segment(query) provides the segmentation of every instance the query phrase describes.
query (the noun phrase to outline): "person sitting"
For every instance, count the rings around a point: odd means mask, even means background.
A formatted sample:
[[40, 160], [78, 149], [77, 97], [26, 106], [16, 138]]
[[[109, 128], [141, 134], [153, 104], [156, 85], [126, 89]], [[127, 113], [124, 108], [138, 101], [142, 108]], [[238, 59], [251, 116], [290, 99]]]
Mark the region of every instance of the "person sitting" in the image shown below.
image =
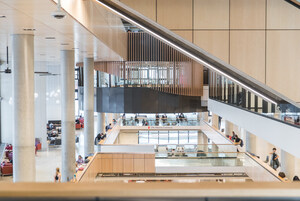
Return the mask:
[[54, 129], [54, 126], [52, 122], [49, 124], [49, 126], [50, 130]]
[[80, 164], [84, 163], [83, 157], [80, 155], [78, 156], [78, 160], [76, 161], [79, 166]]
[[106, 132], [111, 129], [112, 129], [111, 124], [111, 123], [105, 127]]
[[101, 140], [101, 134], [100, 133], [96, 136], [95, 140], [94, 144], [95, 142], [95, 145], [99, 145], [98, 144]]
[[299, 182], [300, 180], [298, 176], [294, 176], [293, 178], [293, 182]]

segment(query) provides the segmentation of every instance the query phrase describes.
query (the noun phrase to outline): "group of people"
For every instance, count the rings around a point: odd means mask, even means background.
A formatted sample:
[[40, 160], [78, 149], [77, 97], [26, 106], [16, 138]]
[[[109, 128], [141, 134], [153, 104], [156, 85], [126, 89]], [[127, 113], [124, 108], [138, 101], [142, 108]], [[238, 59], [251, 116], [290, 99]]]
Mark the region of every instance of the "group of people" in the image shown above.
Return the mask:
[[[54, 177], [54, 182], [56, 183], [60, 183], [61, 181], [61, 174], [59, 166], [58, 168], [57, 166], [56, 171]], [[84, 163], [84, 159], [83, 158], [81, 155], [79, 155], [77, 160], [76, 163], [76, 168], [79, 164], [80, 165]]]
[[186, 120], [187, 120], [183, 113], [180, 113], [177, 117], [176, 115], [176, 120], [179, 124], [179, 121], [183, 122], [181, 121]]
[[103, 133], [99, 133], [96, 137], [94, 143], [95, 141], [95, 145], [98, 145], [101, 140], [105, 139], [107, 135]]

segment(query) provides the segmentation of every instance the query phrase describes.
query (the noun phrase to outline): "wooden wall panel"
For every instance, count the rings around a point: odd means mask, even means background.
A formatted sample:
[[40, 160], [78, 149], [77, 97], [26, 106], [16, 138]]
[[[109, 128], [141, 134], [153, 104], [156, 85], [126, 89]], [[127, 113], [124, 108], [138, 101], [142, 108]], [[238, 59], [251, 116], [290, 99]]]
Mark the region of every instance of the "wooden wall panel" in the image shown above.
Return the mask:
[[177, 31], [173, 31], [174, 33], [178, 35], [191, 42], [193, 42], [193, 31], [181, 31], [175, 30]]
[[299, 77], [300, 73], [300, 59], [299, 55], [300, 51], [300, 30], [282, 31], [267, 31], [267, 39], [267, 77], [266, 81], [267, 85], [293, 100], [300, 103], [300, 89], [299, 91], [300, 81]]
[[230, 28], [233, 29], [264, 29], [265, 27], [265, 10], [266, 0], [231, 0], [230, 3]]
[[203, 66], [196, 62], [193, 62], [193, 71], [192, 78], [193, 86], [193, 90], [197, 90], [197, 91], [201, 97], [202, 95], [203, 97]]
[[151, 159], [145, 159], [145, 173], [155, 173], [155, 160]]
[[135, 10], [149, 18], [153, 20], [154, 21], [156, 21], [156, 0], [119, 0], [123, 3]]
[[228, 29], [229, 27], [229, 0], [194, 0], [194, 29]]
[[131, 158], [124, 158], [123, 161], [123, 172], [126, 173], [133, 173], [134, 169], [133, 164], [133, 160], [135, 159]]
[[268, 0], [267, 3], [267, 10], [268, 8], [267, 17], [267, 28], [270, 29], [300, 29], [300, 13], [299, 9], [284, 1], [280, 0]]
[[102, 158], [101, 161], [101, 171], [104, 173], [109, 173], [113, 172], [113, 159], [111, 158]]
[[116, 173], [122, 173], [123, 171], [123, 158], [113, 158], [113, 171], [111, 172]]
[[194, 36], [194, 43], [201, 48], [202, 48], [210, 53], [226, 62], [228, 62], [229, 58], [229, 31], [195, 31]]
[[136, 158], [135, 157], [133, 164], [134, 162], [134, 172], [139, 173], [143, 173], [145, 170], [145, 163], [144, 165], [145, 160], [144, 159]]
[[231, 31], [230, 38], [230, 64], [251, 76], [252, 77], [264, 83], [265, 81], [265, 31]]
[[170, 29], [192, 29], [192, 0], [157, 0], [157, 22], [163, 26]]

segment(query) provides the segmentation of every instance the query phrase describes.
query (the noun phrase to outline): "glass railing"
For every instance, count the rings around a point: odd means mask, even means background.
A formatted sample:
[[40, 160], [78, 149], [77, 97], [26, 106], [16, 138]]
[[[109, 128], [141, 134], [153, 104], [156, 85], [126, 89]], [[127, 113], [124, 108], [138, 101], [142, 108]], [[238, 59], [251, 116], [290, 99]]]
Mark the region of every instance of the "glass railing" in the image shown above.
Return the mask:
[[154, 145], [154, 149], [156, 154], [156, 158], [194, 158], [194, 159], [201, 158], [236, 158], [240, 152], [237, 152], [237, 148], [235, 145], [229, 144], [161, 144], [157, 145]]
[[198, 120], [190, 120], [186, 118], [171, 119], [165, 118], [167, 119], [160, 119], [158, 120], [149, 118], [137, 119], [132, 118], [128, 118], [126, 119], [122, 119], [121, 122], [121, 126], [200, 126], [200, 121]]
[[210, 71], [209, 76], [209, 98], [242, 108], [252, 112], [260, 114], [300, 127], [300, 109], [294, 105], [286, 102], [284, 103], [277, 103], [267, 98], [260, 94], [260, 95], [248, 90], [244, 87], [221, 75], [215, 72]]

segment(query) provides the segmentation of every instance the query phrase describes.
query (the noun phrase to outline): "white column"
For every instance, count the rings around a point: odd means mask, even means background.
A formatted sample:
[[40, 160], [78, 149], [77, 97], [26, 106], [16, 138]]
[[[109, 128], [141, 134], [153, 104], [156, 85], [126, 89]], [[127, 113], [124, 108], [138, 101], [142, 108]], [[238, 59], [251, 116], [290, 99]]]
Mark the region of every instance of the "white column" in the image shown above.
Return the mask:
[[243, 144], [246, 144], [246, 151], [250, 152], [251, 153], [257, 154], [256, 151], [256, 137], [255, 135], [251, 133], [246, 131], [246, 142]]
[[62, 181], [66, 182], [72, 179], [73, 175], [75, 172], [75, 82], [74, 73], [75, 75], [74, 56], [74, 51], [68, 50], [61, 50], [61, 89], [62, 87], [61, 96], [61, 105], [62, 127]]
[[98, 111], [97, 116], [97, 134], [101, 133], [105, 133], [105, 113], [99, 113]]
[[93, 58], [85, 58], [84, 61], [84, 67], [83, 65], [84, 71], [84, 156], [86, 156], [91, 153], [94, 153], [94, 62]]
[[14, 121], [13, 144], [13, 182], [34, 182], [36, 174], [35, 169], [35, 147], [34, 124], [34, 35], [17, 35], [12, 35], [12, 48], [13, 56], [12, 54], [13, 92], [13, 115]]
[[299, 178], [300, 174], [300, 158], [296, 158], [295, 156], [295, 176], [298, 176]]
[[119, 116], [119, 114], [117, 113], [113, 113], [113, 119], [117, 120]]
[[279, 157], [279, 162], [280, 160], [281, 166], [280, 171], [285, 173], [286, 177], [291, 180], [292, 180], [295, 175], [295, 160], [296, 158], [292, 155], [285, 151], [281, 149], [281, 157]]
[[113, 114], [111, 113], [107, 113], [105, 114], [106, 118], [106, 125], [107, 125], [111, 123], [113, 126], [112, 122], [113, 123], [112, 119], [113, 121]]
[[226, 120], [225, 121], [225, 135], [227, 135], [232, 136], [233, 126], [233, 125], [230, 121]]

